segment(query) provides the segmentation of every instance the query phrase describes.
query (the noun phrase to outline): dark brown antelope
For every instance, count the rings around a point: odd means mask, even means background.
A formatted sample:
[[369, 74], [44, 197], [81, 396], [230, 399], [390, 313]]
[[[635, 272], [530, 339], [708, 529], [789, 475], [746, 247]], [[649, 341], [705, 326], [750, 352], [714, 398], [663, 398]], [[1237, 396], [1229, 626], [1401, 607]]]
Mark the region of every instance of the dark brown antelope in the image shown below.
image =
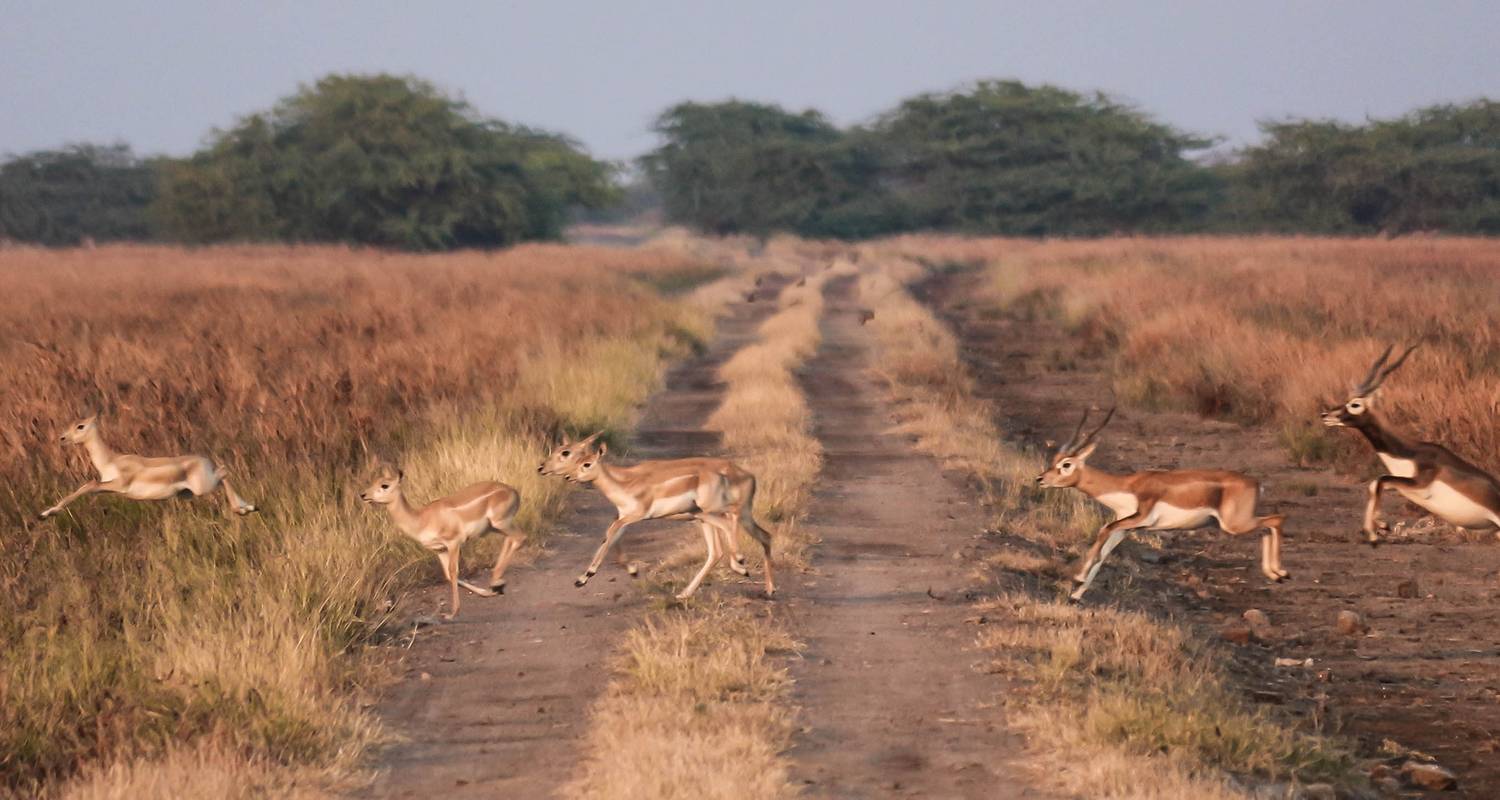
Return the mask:
[[1413, 345], [1387, 365], [1394, 347], [1387, 347], [1345, 403], [1322, 414], [1324, 426], [1354, 428], [1368, 440], [1387, 472], [1370, 481], [1362, 528], [1365, 541], [1374, 546], [1381, 541], [1377, 530], [1387, 530], [1385, 523], [1377, 519], [1381, 492], [1386, 488], [1394, 488], [1409, 501], [1454, 526], [1469, 529], [1500, 529], [1500, 481], [1439, 444], [1408, 439], [1389, 428], [1374, 411], [1373, 402], [1384, 380], [1405, 362], [1417, 345]]
[[1078, 584], [1070, 599], [1079, 600], [1094, 580], [1103, 562], [1130, 530], [1191, 530], [1214, 522], [1225, 532], [1235, 536], [1266, 528], [1261, 541], [1261, 572], [1274, 583], [1290, 576], [1280, 561], [1283, 515], [1258, 516], [1256, 509], [1260, 486], [1256, 480], [1234, 472], [1214, 470], [1155, 470], [1119, 475], [1088, 467], [1086, 461], [1096, 447], [1096, 437], [1113, 416], [1112, 407], [1100, 424], [1085, 435], [1084, 430], [1089, 414], [1085, 413], [1072, 437], [1058, 449], [1047, 470], [1036, 478], [1044, 488], [1076, 488], [1114, 512], [1115, 519], [1102, 527], [1073, 580]]
[[241, 516], [257, 511], [256, 507], [243, 499], [235, 492], [227, 478], [227, 471], [206, 457], [195, 455], [148, 457], [116, 453], [103, 441], [95, 414], [74, 423], [60, 435], [61, 441], [83, 447], [98, 475], [98, 479], [88, 481], [40, 514], [41, 519], [52, 517], [81, 496], [97, 493], [112, 493], [136, 500], [163, 500], [187, 494], [200, 497], [222, 488], [230, 511]]

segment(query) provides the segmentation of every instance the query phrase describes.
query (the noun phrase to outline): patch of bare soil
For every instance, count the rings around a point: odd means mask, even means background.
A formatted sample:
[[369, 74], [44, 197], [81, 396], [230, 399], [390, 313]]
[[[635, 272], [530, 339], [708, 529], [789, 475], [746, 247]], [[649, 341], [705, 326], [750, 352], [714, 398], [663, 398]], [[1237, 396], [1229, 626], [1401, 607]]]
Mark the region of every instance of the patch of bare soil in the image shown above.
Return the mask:
[[869, 377], [869, 339], [851, 297], [851, 278], [828, 283], [822, 347], [800, 375], [826, 459], [805, 524], [816, 538], [810, 573], [787, 578], [784, 605], [793, 633], [807, 645], [802, 658], [793, 663], [794, 695], [804, 726], [792, 749], [794, 775], [817, 797], [1036, 797], [1021, 763], [1024, 742], [1007, 728], [1001, 701], [1007, 684], [998, 676], [984, 673], [988, 661], [974, 646], [976, 626], [969, 624], [972, 577], [968, 562], [984, 546], [985, 514], [964, 487], [894, 433], [881, 388]]
[[[1258, 574], [1258, 537], [1230, 537], [1214, 529], [1166, 535], [1162, 552], [1128, 540], [1105, 565], [1085, 602], [1125, 604], [1188, 620], [1210, 637], [1254, 607], [1268, 615], [1273, 627], [1270, 638], [1234, 646], [1236, 672], [1250, 698], [1275, 705], [1306, 728], [1337, 732], [1355, 738], [1364, 756], [1385, 757], [1385, 742], [1429, 754], [1460, 776], [1458, 797], [1500, 797], [1500, 549], [1491, 535], [1465, 534], [1431, 524], [1397, 496], [1384, 498], [1386, 520], [1406, 523], [1407, 534], [1374, 550], [1356, 541], [1364, 500], [1364, 481], [1323, 468], [1304, 469], [1293, 465], [1272, 431], [1207, 420], [1192, 414], [1121, 410], [1102, 437], [1091, 464], [1114, 471], [1190, 467], [1238, 469], [1264, 482], [1263, 509], [1288, 515], [1284, 560], [1293, 580], [1273, 587]], [[998, 316], [969, 302], [980, 276], [972, 272], [938, 276], [923, 287], [922, 295], [958, 332], [983, 396], [997, 403], [1006, 433], [1026, 446], [1066, 438], [1083, 409], [1109, 398], [1107, 359], [1082, 353], [1056, 325]], [[1351, 637], [1338, 629], [1341, 610], [1359, 614], [1368, 631]], [[1312, 666], [1276, 667], [1277, 659], [1312, 660]]]
[[[530, 565], [513, 567], [507, 574], [507, 594], [495, 598], [467, 597], [457, 620], [418, 629], [401, 665], [404, 677], [385, 694], [377, 709], [386, 725], [404, 739], [379, 755], [380, 774], [370, 794], [392, 798], [483, 797], [541, 798], [552, 795], [574, 776], [591, 705], [604, 689], [610, 676], [608, 660], [629, 625], [647, 608], [648, 601], [610, 557], [600, 575], [580, 590], [571, 584], [593, 556], [615, 509], [595, 491], [580, 491], [543, 552]], [[757, 325], [775, 309], [775, 302], [738, 303], [723, 321], [709, 351], [670, 370], [664, 389], [649, 400], [628, 459], [689, 457], [719, 452], [718, 435], [701, 427], [722, 399], [717, 368], [741, 347], [755, 340]], [[685, 523], [649, 522], [634, 526], [620, 542], [633, 559], [652, 563], [697, 531]], [[446, 587], [435, 586], [412, 600], [413, 608], [436, 609], [446, 597]], [[471, 558], [467, 568], [472, 574], [488, 569]]]

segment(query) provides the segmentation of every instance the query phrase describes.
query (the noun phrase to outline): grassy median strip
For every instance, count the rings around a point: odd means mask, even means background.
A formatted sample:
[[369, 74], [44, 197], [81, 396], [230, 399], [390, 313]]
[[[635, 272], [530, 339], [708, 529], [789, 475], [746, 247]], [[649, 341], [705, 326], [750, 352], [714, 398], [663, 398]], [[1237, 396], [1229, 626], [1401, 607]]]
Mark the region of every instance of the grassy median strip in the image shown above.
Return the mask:
[[[985, 580], [1007, 588], [978, 606], [987, 621], [978, 643], [993, 654], [998, 669], [1024, 678], [1028, 686], [1012, 708], [1011, 720], [1025, 731], [1046, 777], [1057, 789], [1094, 798], [1211, 798], [1247, 796], [1246, 780], [1349, 781], [1352, 763], [1349, 752], [1337, 742], [1289, 730], [1266, 713], [1250, 708], [1228, 684], [1220, 653], [1176, 623], [1135, 611], [1066, 604], [1064, 568], [1102, 521], [1094, 505], [1077, 493], [1041, 493], [1033, 488], [1041, 457], [1006, 447], [994, 425], [994, 410], [976, 396], [953, 334], [903, 288], [922, 275], [922, 267], [898, 253], [877, 245], [864, 248], [860, 294], [873, 311], [878, 365], [896, 400], [904, 429], [917, 437], [919, 448], [976, 478], [997, 510], [997, 525], [1015, 544], [985, 566]], [[906, 241], [901, 249], [921, 251]]]
[[[592, 715], [584, 772], [569, 790], [575, 798], [697, 798], [753, 800], [796, 796], [798, 790], [789, 780], [784, 752], [793, 734], [793, 715], [786, 703], [790, 681], [779, 659], [799, 646], [759, 597], [723, 597], [710, 588], [683, 608], [664, 610], [630, 632], [616, 660], [615, 679]], [[810, 433], [810, 415], [792, 370], [812, 355], [818, 346], [822, 277], [783, 290], [777, 313], [761, 324], [758, 341], [742, 349], [721, 368], [728, 387], [721, 405], [708, 424], [724, 434], [724, 443], [734, 460], [758, 476], [756, 516], [772, 530], [778, 567], [804, 563], [807, 543], [797, 530], [821, 462], [821, 449]], [[701, 557], [695, 547], [668, 561], [668, 579], [680, 584]], [[740, 544], [745, 553], [759, 552], [747, 539]]]

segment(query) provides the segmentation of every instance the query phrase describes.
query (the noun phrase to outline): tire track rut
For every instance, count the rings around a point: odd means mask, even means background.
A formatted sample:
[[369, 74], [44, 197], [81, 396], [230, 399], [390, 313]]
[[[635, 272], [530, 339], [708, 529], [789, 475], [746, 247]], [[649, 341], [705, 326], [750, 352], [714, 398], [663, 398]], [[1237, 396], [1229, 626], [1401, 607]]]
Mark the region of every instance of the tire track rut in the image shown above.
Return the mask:
[[832, 797], [1042, 797], [1046, 794], [1031, 787], [1021, 765], [1023, 739], [1008, 728], [1000, 704], [1006, 681], [984, 671], [985, 657], [975, 647], [968, 593], [973, 583], [966, 561], [985, 545], [979, 541], [988, 518], [972, 494], [899, 436], [887, 432], [892, 420], [881, 389], [870, 376], [870, 337], [860, 323], [853, 278], [838, 278], [827, 284], [822, 347], [802, 372], [802, 382], [826, 459], [805, 524], [816, 537], [811, 573], [792, 579], [786, 596], [794, 633], [807, 645], [803, 659], [793, 663], [794, 698], [806, 727], [793, 746], [794, 775], [816, 795]]

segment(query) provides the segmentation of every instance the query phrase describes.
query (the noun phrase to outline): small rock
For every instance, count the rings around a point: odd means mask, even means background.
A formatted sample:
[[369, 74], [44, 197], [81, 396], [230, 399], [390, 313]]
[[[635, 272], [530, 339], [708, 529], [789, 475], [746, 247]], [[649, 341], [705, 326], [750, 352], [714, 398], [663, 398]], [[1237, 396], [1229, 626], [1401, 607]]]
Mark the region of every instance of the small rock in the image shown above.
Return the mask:
[[424, 681], [429, 681], [432, 679], [432, 675], [429, 673], [424, 671], [419, 674], [419, 680]]
[[1244, 612], [1243, 618], [1253, 634], [1257, 639], [1268, 640], [1273, 637], [1273, 628], [1267, 615], [1261, 610], [1252, 608]]
[[1417, 579], [1414, 578], [1401, 581], [1396, 588], [1397, 597], [1405, 599], [1413, 599], [1420, 596], [1420, 589]]
[[1245, 625], [1236, 623], [1229, 623], [1222, 628], [1220, 632], [1221, 637], [1227, 641], [1237, 644], [1248, 644], [1252, 638], [1252, 633], [1249, 627]]
[[1306, 800], [1337, 800], [1337, 793], [1335, 789], [1331, 784], [1323, 783], [1313, 783], [1302, 787], [1301, 796]]
[[1384, 795], [1391, 796], [1399, 796], [1403, 790], [1400, 783], [1395, 777], [1382, 777], [1373, 782], [1374, 787]]
[[1405, 780], [1411, 784], [1429, 791], [1444, 791], [1455, 788], [1457, 784], [1457, 778], [1455, 774], [1440, 765], [1413, 761], [1407, 761], [1401, 768], [1401, 773]]
[[1341, 610], [1337, 617], [1337, 627], [1340, 632], [1350, 636], [1357, 636], [1364, 632], [1365, 626], [1361, 616], [1356, 612], [1349, 610]]

